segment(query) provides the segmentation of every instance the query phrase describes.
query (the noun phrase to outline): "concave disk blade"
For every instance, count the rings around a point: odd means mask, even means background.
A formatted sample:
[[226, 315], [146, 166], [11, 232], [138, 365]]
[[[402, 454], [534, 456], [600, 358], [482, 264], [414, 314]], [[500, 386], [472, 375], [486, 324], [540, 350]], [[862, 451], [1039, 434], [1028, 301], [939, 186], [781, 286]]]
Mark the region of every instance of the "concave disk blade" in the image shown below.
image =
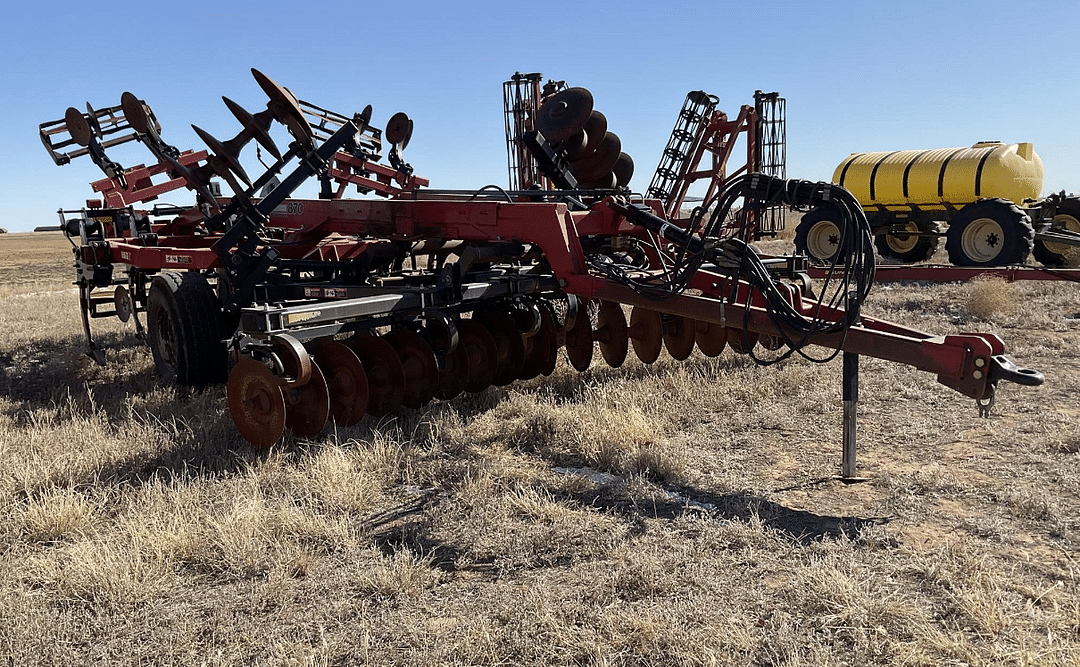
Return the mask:
[[704, 321], [697, 321], [695, 328], [695, 339], [698, 347], [705, 356], [710, 357], [716, 357], [720, 355], [724, 349], [727, 343], [727, 328], [715, 323]]
[[238, 154], [204, 130], [193, 124], [191, 126], [198, 136], [204, 141], [214, 154], [224, 162], [226, 166], [246, 184], [250, 187], [252, 183], [238, 159]]
[[584, 156], [570, 164], [570, 170], [578, 181], [587, 183], [601, 180], [611, 172], [621, 152], [621, 141], [618, 136], [611, 132], [607, 132], [603, 137], [597, 149], [592, 153]]
[[296, 338], [288, 334], [271, 335], [271, 342], [275, 352], [282, 363], [286, 379], [292, 384], [301, 385], [308, 382], [311, 374], [311, 361], [310, 356], [306, 349]]
[[149, 117], [144, 107], [144, 103], [133, 94], [129, 92], [124, 92], [121, 96], [121, 108], [126, 121], [132, 129], [142, 134], [149, 134], [151, 129]]
[[369, 390], [367, 376], [358, 356], [347, 346], [341, 343], [328, 341], [320, 344], [316, 349], [315, 356], [324, 374], [329, 391], [330, 405], [330, 414], [338, 425], [347, 427], [357, 424], [366, 413], [369, 399]]
[[540, 314], [540, 327], [534, 335], [525, 339], [526, 349], [526, 360], [519, 379], [528, 380], [542, 374], [546, 376], [552, 373], [557, 362], [558, 338], [555, 322], [550, 306], [543, 302], [537, 304]]
[[405, 376], [401, 361], [393, 347], [382, 338], [365, 334], [357, 334], [345, 341], [346, 345], [355, 352], [362, 364], [367, 375], [369, 389], [368, 414], [377, 417], [382, 417], [396, 410], [401, 406], [405, 392]]
[[756, 345], [760, 335], [756, 332], [733, 327], [727, 327], [727, 344], [733, 351], [739, 354], [748, 354]]
[[535, 127], [549, 143], [556, 144], [581, 131], [593, 110], [593, 96], [586, 88], [572, 87], [563, 90], [544, 101], [537, 112]]
[[251, 72], [259, 85], [270, 100], [268, 106], [273, 112], [276, 118], [289, 129], [290, 133], [297, 139], [310, 141], [313, 137], [313, 132], [305, 117], [297, 99], [289, 90], [281, 86], [261, 72], [253, 68]]
[[65, 114], [65, 126], [72, 139], [78, 144], [85, 147], [88, 146], [93, 137], [93, 134], [88, 121], [79, 110], [73, 107], [69, 107]]
[[325, 425], [330, 413], [329, 390], [324, 376], [316, 361], [311, 361], [311, 378], [306, 384], [297, 386], [285, 386], [284, 393], [287, 407], [286, 416], [286, 425], [297, 437], [312, 437], [318, 435]]
[[634, 171], [634, 163], [631, 157], [626, 152], [621, 152], [613, 168], [613, 172], [616, 178], [616, 185], [622, 187], [626, 187], [632, 178]]
[[413, 121], [403, 112], [398, 112], [393, 115], [388, 122], [383, 137], [386, 140], [392, 145], [397, 147], [399, 151], [403, 151], [410, 141], [413, 130]]
[[567, 357], [573, 367], [580, 372], [587, 370], [591, 363], [594, 345], [594, 333], [592, 328], [589, 314], [587, 309], [582, 309], [578, 314], [573, 327], [565, 331], [565, 347]]
[[597, 329], [594, 333], [594, 337], [600, 344], [601, 353], [605, 361], [610, 367], [617, 368], [623, 364], [627, 356], [629, 341], [628, 328], [625, 316], [620, 305], [606, 301], [601, 301], [597, 325]]
[[[282, 156], [274, 141], [267, 131], [252, 114], [238, 104], [227, 97], [223, 96], [222, 98], [227, 107], [248, 133], [277, 160], [281, 160]], [[270, 122], [268, 118], [266, 122]]]
[[586, 144], [582, 149], [573, 159], [575, 160], [590, 157], [599, 147], [607, 132], [608, 125], [605, 115], [594, 109], [584, 124], [584, 130], [586, 137]]
[[632, 311], [628, 332], [636, 355], [643, 363], [652, 364], [658, 359], [663, 346], [663, 322], [659, 312], [635, 306]]
[[563, 141], [558, 144], [557, 149], [563, 151], [567, 160], [572, 160], [576, 159], [583, 154], [587, 146], [587, 136], [586, 131], [582, 130]]
[[468, 351], [463, 343], [460, 331], [460, 323], [455, 323], [458, 330], [458, 343], [453, 351], [444, 355], [442, 367], [439, 372], [439, 383], [435, 396], [440, 399], [445, 400], [453, 399], [465, 391], [468, 383], [470, 361]]
[[496, 371], [491, 384], [497, 386], [506, 386], [515, 381], [521, 374], [525, 361], [525, 348], [524, 341], [511, 313], [505, 310], [492, 310], [474, 314], [473, 319], [478, 321], [486, 327], [494, 340], [497, 352]]
[[237, 362], [230, 373], [227, 385], [227, 398], [230, 414], [238, 431], [254, 448], [266, 449], [281, 439], [285, 429], [286, 405], [281, 389], [281, 381], [263, 364], [249, 357], [244, 357]]
[[672, 357], [679, 361], [687, 359], [693, 351], [695, 340], [695, 326], [693, 321], [685, 317], [674, 315], [669, 315], [665, 317], [663, 338], [665, 346]]
[[478, 321], [469, 319], [458, 322], [459, 346], [465, 349], [468, 359], [466, 370], [466, 379], [465, 390], [471, 393], [482, 392], [492, 385], [498, 366], [498, 352], [495, 341], [488, 329]]
[[430, 402], [439, 386], [439, 372], [438, 363], [433, 350], [423, 337], [417, 332], [407, 329], [395, 329], [383, 338], [393, 347], [401, 362], [405, 380], [405, 389], [402, 402], [406, 407], [417, 409]]

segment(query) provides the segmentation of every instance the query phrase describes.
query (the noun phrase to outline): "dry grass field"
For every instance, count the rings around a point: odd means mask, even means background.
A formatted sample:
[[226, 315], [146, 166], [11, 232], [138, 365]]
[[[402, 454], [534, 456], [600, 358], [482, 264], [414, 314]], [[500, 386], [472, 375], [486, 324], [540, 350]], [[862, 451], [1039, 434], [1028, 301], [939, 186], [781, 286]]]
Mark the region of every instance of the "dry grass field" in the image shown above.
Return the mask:
[[1065, 283], [877, 285], [865, 312], [939, 334], [971, 330], [1000, 332], [1014, 361], [1046, 373], [1043, 388], [1001, 385], [991, 419], [979, 419], [975, 404], [913, 369], [864, 358], [859, 419], [861, 484], [840, 484], [840, 367], [795, 360], [764, 368], [728, 351], [718, 359], [662, 360], [648, 368], [632, 357], [621, 370], [597, 366], [580, 375], [563, 362], [552, 376], [411, 411], [253, 453], [232, 429], [221, 386], [197, 393], [158, 386], [148, 350], [138, 345], [131, 324], [95, 322], [111, 363], [102, 369], [84, 358], [67, 242], [55, 235], [0, 235], [0, 664], [21, 665], [908, 665], [1079, 665], [1080, 645], [1080, 285]]

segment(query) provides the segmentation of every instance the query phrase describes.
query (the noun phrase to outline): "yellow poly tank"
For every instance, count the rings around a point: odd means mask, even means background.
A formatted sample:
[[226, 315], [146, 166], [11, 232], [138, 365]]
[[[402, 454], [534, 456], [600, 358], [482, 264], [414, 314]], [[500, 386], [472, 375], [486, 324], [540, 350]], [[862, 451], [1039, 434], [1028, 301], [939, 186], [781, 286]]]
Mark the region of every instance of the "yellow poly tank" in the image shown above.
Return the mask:
[[849, 190], [866, 207], [876, 206], [897, 207], [916, 206], [929, 209], [944, 209], [946, 203], [956, 208], [982, 198], [995, 197], [1007, 199], [1019, 204], [1026, 198], [1037, 199], [1042, 190], [1043, 166], [1031, 143], [1005, 144], [998, 142], [979, 142], [968, 148], [953, 148], [865, 153], [853, 153], [836, 168], [832, 181]]

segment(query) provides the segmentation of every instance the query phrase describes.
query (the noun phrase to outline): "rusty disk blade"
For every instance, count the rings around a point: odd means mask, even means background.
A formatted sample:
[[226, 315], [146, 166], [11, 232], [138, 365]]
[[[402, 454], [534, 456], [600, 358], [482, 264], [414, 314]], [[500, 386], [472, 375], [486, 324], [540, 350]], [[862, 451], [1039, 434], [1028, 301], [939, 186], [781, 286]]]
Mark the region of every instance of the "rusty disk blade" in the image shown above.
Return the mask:
[[286, 383], [292, 385], [303, 385], [309, 381], [311, 374], [311, 358], [304, 346], [295, 338], [288, 334], [271, 335], [271, 341], [274, 351], [282, 363]]
[[543, 335], [547, 337], [548, 341], [545, 346], [541, 348], [543, 354], [539, 363], [540, 373], [545, 376], [551, 376], [557, 364], [559, 344], [557, 327], [553, 311], [549, 303], [540, 303], [541, 319], [541, 328], [537, 335]]
[[598, 149], [607, 132], [607, 121], [605, 116], [599, 111], [593, 110], [589, 118], [584, 125], [584, 130], [587, 140], [585, 145], [579, 154], [573, 159], [577, 160], [589, 157]]
[[281, 86], [261, 72], [252, 67], [251, 72], [259, 85], [270, 100], [268, 106], [273, 112], [276, 119], [287, 127], [295, 138], [309, 141], [313, 139], [313, 132], [305, 117], [297, 99], [289, 90]]
[[464, 348], [468, 358], [466, 369], [466, 377], [465, 390], [471, 393], [482, 392], [492, 385], [498, 368], [498, 350], [494, 339], [486, 327], [478, 321], [470, 319], [458, 322], [459, 347]]
[[663, 346], [663, 322], [659, 312], [635, 306], [632, 311], [628, 332], [636, 355], [643, 363], [652, 364], [658, 359]]
[[684, 317], [675, 315], [666, 315], [664, 319], [664, 329], [663, 338], [665, 346], [672, 357], [679, 361], [687, 359], [693, 351], [695, 340], [695, 325], [694, 321]]
[[368, 414], [377, 417], [382, 417], [398, 409], [402, 404], [405, 392], [405, 376], [401, 361], [393, 347], [384, 339], [366, 334], [357, 334], [343, 342], [356, 353], [367, 375], [369, 389]]
[[724, 349], [727, 343], [727, 328], [715, 323], [704, 321], [697, 321], [695, 328], [695, 339], [698, 347], [705, 356], [710, 357], [716, 357], [720, 355]]
[[403, 151], [408, 144], [411, 138], [413, 130], [413, 121], [403, 112], [398, 112], [391, 117], [387, 124], [383, 138], [387, 140], [390, 144], [396, 146], [399, 151]]
[[584, 153], [587, 145], [587, 134], [583, 129], [558, 144], [557, 149], [563, 151], [567, 160], [572, 160], [576, 159]]
[[535, 127], [549, 143], [556, 144], [565, 140], [583, 129], [593, 110], [593, 96], [587, 89], [579, 87], [571, 87], [563, 90], [544, 101], [537, 112]]
[[524, 341], [512, 315], [508, 310], [496, 309], [473, 314], [473, 319], [478, 321], [486, 327], [494, 340], [497, 352], [496, 363], [496, 371], [491, 384], [497, 386], [507, 386], [519, 378], [525, 362], [525, 346]]
[[550, 307], [544, 302], [537, 303], [540, 313], [540, 327], [534, 335], [525, 339], [526, 349], [526, 361], [519, 379], [526, 380], [534, 378], [541, 374], [547, 376], [552, 373], [557, 363], [558, 339], [554, 317]]
[[[263, 127], [253, 115], [241, 106], [224, 95], [222, 98], [227, 107], [250, 135], [277, 160], [281, 160], [282, 156], [271, 136], [267, 133], [267, 128]], [[267, 123], [271, 122], [267, 117]]]
[[317, 363], [311, 361], [311, 378], [306, 384], [298, 386], [286, 386], [283, 391], [287, 407], [285, 424], [297, 437], [312, 437], [319, 434], [328, 420], [330, 412], [329, 390], [324, 376]]
[[617, 178], [613, 170], [606, 173], [603, 177], [591, 182], [578, 184], [580, 188], [587, 189], [611, 189], [617, 186]]
[[468, 383], [470, 362], [468, 350], [462, 342], [459, 325], [458, 330], [458, 343], [450, 353], [444, 353], [442, 367], [439, 372], [439, 383], [435, 396], [443, 400], [450, 400], [462, 394], [466, 389]]
[[117, 317], [122, 322], [128, 322], [132, 315], [134, 306], [129, 292], [125, 286], [116, 286], [114, 293], [114, 306]]
[[358, 356], [347, 346], [338, 342], [327, 341], [320, 344], [316, 349], [315, 356], [324, 373], [330, 399], [330, 414], [338, 425], [347, 427], [357, 424], [366, 413], [369, 399], [369, 390], [367, 376]]
[[93, 137], [93, 133], [89, 123], [82, 113], [74, 107], [69, 107], [65, 114], [65, 126], [72, 139], [81, 146], [88, 146]]
[[598, 317], [597, 328], [594, 334], [595, 339], [599, 342], [602, 355], [605, 361], [610, 367], [617, 368], [623, 364], [627, 355], [629, 343], [629, 338], [627, 322], [621, 306], [613, 302], [601, 301]]
[[121, 96], [121, 106], [124, 117], [130, 127], [141, 134], [150, 134], [151, 126], [150, 118], [146, 111], [143, 101], [139, 100], [137, 96], [130, 92], [124, 92]]
[[583, 310], [578, 315], [573, 327], [565, 331], [565, 347], [567, 357], [573, 367], [580, 372], [587, 370], [591, 364], [594, 348], [594, 334], [588, 312]]
[[616, 185], [622, 187], [628, 186], [634, 172], [634, 163], [631, 157], [626, 152], [621, 152], [612, 169], [616, 179]]
[[238, 159], [238, 155], [225, 145], [207, 132], [192, 123], [191, 127], [218, 158], [224, 162], [230, 171], [237, 175], [242, 181], [250, 187], [252, 183]]
[[727, 327], [727, 344], [733, 351], [739, 354], [747, 354], [757, 345], [759, 338], [759, 333], [734, 327]]
[[621, 141], [618, 136], [611, 132], [606, 132], [597, 149], [593, 153], [589, 154], [570, 164], [571, 172], [579, 182], [589, 183], [599, 181], [611, 172], [621, 152]]
[[405, 390], [402, 401], [406, 407], [417, 409], [428, 403], [434, 397], [439, 385], [439, 372], [438, 363], [433, 350], [423, 337], [417, 332], [407, 329], [395, 329], [383, 337], [393, 348], [401, 361], [405, 380]]
[[272, 371], [260, 362], [249, 357], [244, 357], [237, 362], [230, 373], [227, 385], [227, 399], [231, 417], [240, 435], [254, 447], [264, 449], [279, 441], [284, 433], [286, 417], [286, 403], [281, 389], [282, 381], [273, 375]]

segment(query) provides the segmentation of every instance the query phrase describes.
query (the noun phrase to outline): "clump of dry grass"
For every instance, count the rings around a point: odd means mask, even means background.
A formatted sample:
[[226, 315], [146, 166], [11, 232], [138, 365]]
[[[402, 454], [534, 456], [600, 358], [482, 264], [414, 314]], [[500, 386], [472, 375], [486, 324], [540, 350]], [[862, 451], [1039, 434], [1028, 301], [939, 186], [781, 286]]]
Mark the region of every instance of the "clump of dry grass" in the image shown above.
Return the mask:
[[1016, 296], [1010, 284], [1002, 278], [993, 276], [979, 276], [968, 282], [965, 306], [968, 313], [979, 320], [988, 321], [999, 315], [1007, 315], [1014, 311], [1016, 306]]

